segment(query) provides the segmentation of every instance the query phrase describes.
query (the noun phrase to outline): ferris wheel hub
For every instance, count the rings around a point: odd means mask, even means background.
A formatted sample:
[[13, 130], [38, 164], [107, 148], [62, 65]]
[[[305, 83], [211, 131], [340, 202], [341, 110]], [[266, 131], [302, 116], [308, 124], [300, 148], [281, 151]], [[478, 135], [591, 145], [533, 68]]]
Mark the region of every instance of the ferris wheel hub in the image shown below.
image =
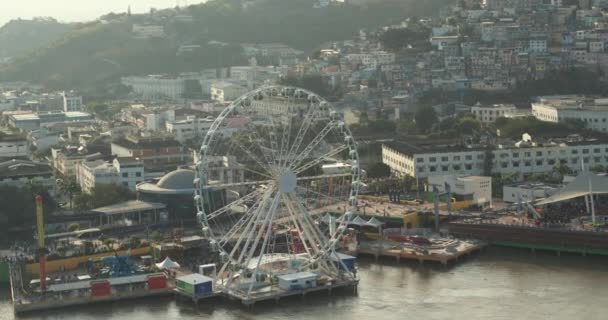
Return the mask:
[[279, 176], [278, 181], [279, 191], [282, 193], [290, 193], [294, 192], [297, 186], [297, 177], [295, 173], [291, 170], [288, 170]]

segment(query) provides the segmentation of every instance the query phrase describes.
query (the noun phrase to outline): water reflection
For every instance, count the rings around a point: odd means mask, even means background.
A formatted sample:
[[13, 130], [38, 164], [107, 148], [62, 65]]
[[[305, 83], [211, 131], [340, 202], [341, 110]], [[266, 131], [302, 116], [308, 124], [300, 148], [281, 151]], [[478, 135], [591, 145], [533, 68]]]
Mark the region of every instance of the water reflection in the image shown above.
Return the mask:
[[[416, 262], [397, 262], [391, 259], [381, 260], [377, 263], [371, 258], [359, 258], [359, 275], [361, 279], [358, 294], [350, 292], [333, 292], [330, 296], [325, 292], [304, 297], [299, 296], [283, 299], [278, 303], [271, 301], [259, 303], [252, 307], [244, 307], [240, 303], [219, 298], [202, 302], [197, 306], [188, 301], [174, 301], [171, 297], [148, 300], [128, 301], [63, 309], [28, 315], [20, 318], [53, 320], [124, 319], [132, 320], [199, 319], [230, 320], [235, 319], [303, 319], [307, 320], [338, 319], [363, 319], [386, 320], [410, 318], [415, 319], [544, 319], [602, 319], [608, 310], [608, 271], [605, 267], [608, 262], [607, 257], [587, 257], [541, 253], [532, 254], [527, 251], [498, 248], [491, 248], [448, 267], [430, 264], [420, 265]], [[12, 320], [12, 310], [7, 289], [0, 292], [0, 320]]]

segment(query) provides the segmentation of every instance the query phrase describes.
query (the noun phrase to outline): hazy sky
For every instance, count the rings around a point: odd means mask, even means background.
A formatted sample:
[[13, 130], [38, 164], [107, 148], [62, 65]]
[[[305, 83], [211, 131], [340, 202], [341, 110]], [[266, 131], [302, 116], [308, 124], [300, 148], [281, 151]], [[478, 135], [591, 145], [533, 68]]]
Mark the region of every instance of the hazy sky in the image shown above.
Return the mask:
[[0, 26], [13, 19], [19, 18], [28, 19], [38, 16], [50, 16], [62, 21], [82, 21], [91, 20], [109, 12], [125, 12], [130, 4], [133, 13], [147, 12], [151, 8], [161, 8], [174, 7], [178, 2], [183, 5], [205, 2], [201, 0], [0, 0]]

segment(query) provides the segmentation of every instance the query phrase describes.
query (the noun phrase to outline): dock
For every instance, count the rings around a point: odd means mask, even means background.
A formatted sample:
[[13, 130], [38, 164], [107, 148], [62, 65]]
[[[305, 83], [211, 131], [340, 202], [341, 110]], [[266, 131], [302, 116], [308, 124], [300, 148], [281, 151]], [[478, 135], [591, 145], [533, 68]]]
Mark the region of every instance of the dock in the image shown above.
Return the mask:
[[178, 289], [179, 288], [174, 288], [176, 289], [173, 289], [174, 296], [179, 297], [185, 298], [192, 301], [194, 304], [198, 304], [201, 300], [204, 300], [216, 297], [220, 297], [224, 294], [220, 291], [216, 291], [206, 294], [201, 294], [197, 295], [188, 293]]
[[258, 302], [274, 300], [276, 302], [280, 301], [280, 299], [292, 296], [301, 296], [303, 297], [311, 293], [326, 291], [329, 295], [333, 290], [352, 289], [353, 293], [357, 293], [358, 279], [353, 280], [337, 280], [332, 283], [329, 283], [309, 288], [293, 290], [282, 290], [278, 288], [268, 288], [271, 290], [259, 291], [248, 295], [244, 293], [233, 291], [225, 294], [228, 298], [241, 301], [242, 305], [251, 306]]
[[150, 297], [167, 296], [171, 295], [172, 290], [167, 288], [168, 289], [158, 289], [153, 291], [147, 290], [135, 290], [125, 294], [115, 294], [103, 297], [78, 297], [57, 299], [52, 297], [36, 299], [37, 300], [22, 300], [14, 302], [14, 310], [16, 314], [53, 309], [96, 303], [118, 301], [122, 301], [130, 299], [134, 299]]
[[421, 264], [425, 262], [438, 262], [445, 266], [452, 261], [458, 260], [460, 257], [468, 255], [483, 248], [486, 244], [482, 241], [472, 240], [443, 239], [433, 241], [433, 245], [418, 245], [411, 243], [406, 243], [387, 240], [364, 241], [360, 243], [357, 253], [360, 254], [373, 256], [376, 260], [380, 257], [388, 257], [395, 258], [398, 262], [402, 260], [412, 260], [417, 261]]

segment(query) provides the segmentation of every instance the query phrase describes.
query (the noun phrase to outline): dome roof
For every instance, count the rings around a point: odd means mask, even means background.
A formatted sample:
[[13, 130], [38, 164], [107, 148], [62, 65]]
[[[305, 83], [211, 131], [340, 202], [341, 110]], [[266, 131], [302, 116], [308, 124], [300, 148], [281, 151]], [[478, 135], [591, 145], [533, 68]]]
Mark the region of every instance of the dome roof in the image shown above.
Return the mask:
[[193, 181], [195, 178], [195, 173], [193, 170], [185, 169], [178, 169], [167, 174], [160, 179], [157, 184], [158, 188], [171, 189], [193, 189]]

